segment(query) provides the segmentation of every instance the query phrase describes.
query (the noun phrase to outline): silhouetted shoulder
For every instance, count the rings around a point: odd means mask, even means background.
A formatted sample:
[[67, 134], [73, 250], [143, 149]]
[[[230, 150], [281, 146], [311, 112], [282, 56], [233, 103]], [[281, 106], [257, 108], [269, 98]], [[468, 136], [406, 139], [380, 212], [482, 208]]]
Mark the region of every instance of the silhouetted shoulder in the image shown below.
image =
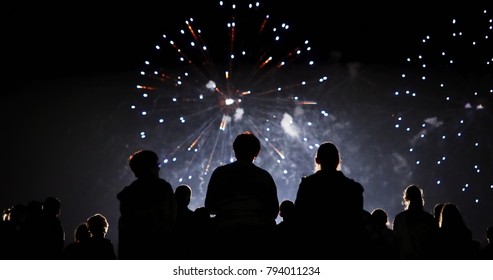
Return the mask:
[[355, 192], [364, 192], [364, 188], [361, 183], [358, 182], [353, 179], [349, 178], [344, 174], [340, 171], [332, 170], [323, 171], [321, 170], [313, 174], [303, 177], [301, 181], [301, 185], [314, 185], [325, 184], [325, 182], [331, 181], [331, 185], [343, 185]]
[[171, 184], [162, 178], [152, 180], [142, 180], [138, 179], [133, 182], [128, 186], [124, 187], [122, 191], [117, 194], [117, 198], [120, 200], [129, 198], [130, 199], [134, 198], [137, 194], [153, 194], [148, 192], [151, 190], [165, 192], [173, 191]]

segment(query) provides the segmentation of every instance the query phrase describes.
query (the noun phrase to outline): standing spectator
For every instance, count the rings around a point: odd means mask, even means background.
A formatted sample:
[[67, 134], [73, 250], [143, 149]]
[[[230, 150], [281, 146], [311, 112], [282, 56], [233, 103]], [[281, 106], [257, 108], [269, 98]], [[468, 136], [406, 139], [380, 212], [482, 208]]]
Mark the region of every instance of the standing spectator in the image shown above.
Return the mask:
[[276, 253], [279, 259], [297, 259], [296, 250], [293, 250], [293, 244], [297, 241], [296, 222], [296, 212], [295, 206], [293, 200], [286, 199], [281, 202], [279, 209], [279, 216], [283, 219], [276, 225]]
[[42, 209], [39, 224], [37, 224], [37, 228], [31, 228], [32, 232], [28, 234], [32, 237], [30, 245], [31, 257], [32, 259], [55, 260], [59, 260], [63, 258], [63, 253], [65, 246], [65, 232], [60, 220], [61, 206], [61, 201], [55, 197], [47, 197], [42, 204]]
[[424, 205], [423, 190], [415, 185], [410, 185], [405, 190], [403, 194], [403, 202], [405, 210], [396, 215], [393, 222], [393, 230], [400, 260], [401, 259], [434, 259], [437, 255], [437, 242], [438, 226], [433, 215], [431, 213], [424, 210]]
[[86, 223], [81, 223], [76, 229], [74, 233], [74, 241], [66, 246], [63, 254], [63, 258], [69, 260], [88, 260], [87, 247], [87, 243], [91, 236], [91, 234]]
[[116, 195], [120, 205], [120, 215], [118, 223], [118, 259], [174, 259], [173, 240], [173, 228], [176, 216], [176, 207], [173, 189], [169, 182], [159, 176], [160, 166], [159, 159], [155, 151], [145, 150], [140, 150], [129, 157], [129, 165], [136, 178], [132, 183]]
[[205, 200], [205, 206], [211, 214], [215, 215], [215, 239], [218, 247], [213, 249], [218, 253], [217, 257], [224, 259], [248, 259], [271, 258], [275, 250], [272, 243], [279, 207], [276, 185], [270, 173], [254, 164], [254, 160], [260, 154], [261, 146], [259, 139], [252, 133], [248, 131], [238, 135], [232, 143], [236, 161], [216, 168], [212, 174], [207, 189]]
[[371, 259], [388, 260], [398, 259], [395, 241], [392, 229], [389, 228], [388, 216], [385, 210], [378, 208], [371, 211], [371, 224], [370, 247], [370, 255], [369, 255]]
[[316, 166], [315, 173], [302, 178], [295, 200], [295, 206], [300, 240], [297, 241], [300, 259], [352, 259], [361, 258], [364, 239], [364, 222], [363, 195], [364, 189], [361, 184], [347, 177], [340, 169], [341, 160], [338, 148], [331, 142], [324, 142], [319, 146], [315, 159]]
[[189, 185], [183, 184], [177, 187], [174, 193], [177, 207], [176, 217], [175, 232], [175, 237], [177, 248], [177, 258], [181, 259], [185, 259], [194, 258], [193, 252], [196, 240], [194, 238], [196, 234], [196, 224], [195, 213], [189, 207], [190, 202], [192, 194], [192, 190]]
[[480, 248], [480, 243], [472, 239], [472, 231], [467, 226], [457, 205], [452, 203], [446, 203], [442, 208], [439, 221], [438, 242], [439, 247], [438, 256], [441, 259], [460, 259], [464, 260], [471, 259], [476, 259]]
[[111, 241], [105, 237], [109, 228], [109, 224], [105, 216], [99, 213], [97, 213], [88, 218], [86, 222], [88, 229], [91, 234], [90, 238], [87, 244], [88, 259], [99, 260], [115, 260], [116, 258], [114, 247]]

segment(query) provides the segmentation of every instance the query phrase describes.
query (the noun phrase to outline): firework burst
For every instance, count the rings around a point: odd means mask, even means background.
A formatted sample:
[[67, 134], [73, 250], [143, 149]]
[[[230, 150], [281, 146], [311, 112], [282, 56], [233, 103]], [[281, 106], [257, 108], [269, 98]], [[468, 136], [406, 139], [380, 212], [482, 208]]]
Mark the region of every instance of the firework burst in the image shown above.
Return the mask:
[[312, 169], [314, 151], [321, 140], [316, 134], [322, 130], [323, 119], [330, 120], [330, 114], [322, 109], [318, 103], [308, 97], [320, 88], [328, 77], [320, 74], [309, 40], [299, 38], [299, 33], [293, 32], [290, 25], [266, 14], [260, 5], [237, 5], [220, 3], [217, 12], [205, 14], [185, 20], [180, 28], [164, 33], [145, 63], [141, 73], [142, 81], [137, 87], [139, 98], [132, 107], [142, 120], [140, 134], [142, 141], [148, 141], [161, 155], [165, 177], [174, 184], [189, 184], [195, 191], [196, 199], [204, 195], [209, 173], [218, 166], [233, 161], [232, 143], [237, 134], [249, 129], [262, 140], [262, 151], [255, 163], [270, 171], [278, 184], [280, 198], [293, 196], [301, 176]]

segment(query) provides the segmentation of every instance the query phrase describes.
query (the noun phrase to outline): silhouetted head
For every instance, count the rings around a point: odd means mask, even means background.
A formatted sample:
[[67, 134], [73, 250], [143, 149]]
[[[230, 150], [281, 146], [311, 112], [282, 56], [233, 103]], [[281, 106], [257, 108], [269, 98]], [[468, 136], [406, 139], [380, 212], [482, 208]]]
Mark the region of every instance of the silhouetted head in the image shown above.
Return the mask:
[[407, 210], [409, 207], [418, 208], [423, 208], [424, 204], [423, 193], [422, 189], [415, 185], [409, 185], [405, 190], [403, 196], [403, 201], [406, 208]]
[[371, 214], [371, 220], [374, 225], [381, 226], [387, 226], [388, 222], [388, 216], [385, 210], [378, 208], [374, 210], [373, 210]]
[[191, 198], [192, 192], [191, 187], [185, 184], [182, 184], [177, 187], [175, 191], [175, 197], [176, 203], [178, 207], [186, 207], [189, 205]]
[[249, 161], [253, 161], [258, 155], [261, 149], [261, 145], [259, 140], [251, 131], [247, 131], [238, 135], [233, 143], [233, 148], [235, 155], [235, 157], [239, 160]]
[[90, 232], [86, 223], [82, 223], [77, 227], [75, 231], [74, 236], [76, 242], [83, 242], [87, 241], [90, 237]]
[[159, 177], [159, 173], [160, 167], [159, 159], [157, 155], [154, 151], [146, 150], [140, 150], [135, 153], [129, 157], [129, 166], [137, 178], [154, 178]]
[[466, 226], [461, 213], [460, 213], [458, 206], [452, 203], [446, 203], [443, 207], [441, 211], [439, 222], [440, 229], [441, 228], [463, 228]]
[[295, 208], [294, 202], [290, 200], [285, 200], [281, 202], [279, 209], [279, 216], [283, 218], [284, 220], [288, 219], [293, 216]]
[[320, 164], [320, 169], [329, 169], [334, 170], [338, 169], [340, 162], [340, 154], [338, 149], [334, 143], [330, 142], [323, 142], [319, 147], [316, 156], [315, 161], [319, 166]]
[[101, 214], [97, 213], [88, 218], [86, 222], [89, 232], [94, 236], [100, 237], [104, 237], [106, 234], [108, 230], [109, 224], [106, 218], [106, 217]]
[[54, 197], [48, 197], [44, 200], [43, 205], [43, 212], [49, 215], [50, 216], [58, 216], [60, 215], [61, 207], [61, 203], [59, 199]]

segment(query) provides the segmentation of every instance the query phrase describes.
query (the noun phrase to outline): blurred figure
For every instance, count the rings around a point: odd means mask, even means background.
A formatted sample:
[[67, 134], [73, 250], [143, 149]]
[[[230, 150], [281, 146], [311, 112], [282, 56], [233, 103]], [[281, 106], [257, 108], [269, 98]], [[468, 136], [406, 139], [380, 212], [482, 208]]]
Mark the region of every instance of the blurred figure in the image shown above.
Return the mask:
[[364, 189], [361, 184], [347, 177], [340, 169], [341, 159], [338, 148], [331, 142], [324, 142], [318, 148], [315, 159], [316, 166], [315, 173], [308, 176], [303, 177], [299, 185], [295, 201], [295, 205], [297, 216], [297, 222], [299, 230], [299, 239], [296, 243], [302, 245], [298, 248], [301, 259], [361, 259], [365, 251], [363, 244], [366, 240], [364, 232], [365, 228], [364, 222], [363, 195]]
[[192, 189], [187, 184], [182, 184], [177, 187], [174, 193], [176, 203], [177, 207], [176, 217], [175, 232], [175, 238], [177, 246], [177, 258], [181, 259], [185, 259], [194, 258], [192, 250], [194, 250], [195, 240], [193, 240], [194, 236], [195, 238], [196, 222], [194, 211], [188, 208], [191, 200], [192, 193]]
[[91, 236], [91, 234], [86, 223], [81, 223], [76, 229], [74, 233], [74, 241], [70, 243], [65, 247], [63, 255], [63, 259], [72, 260], [85, 260], [89, 259], [87, 251], [87, 243]]
[[439, 244], [438, 258], [443, 259], [461, 259], [465, 260], [470, 259], [476, 259], [480, 246], [479, 242], [473, 240], [471, 231], [467, 226], [459, 209], [454, 203], [446, 203], [442, 208], [440, 215], [439, 225], [438, 246]]
[[181, 223], [187, 224], [193, 219], [194, 213], [189, 207], [191, 199], [192, 193], [190, 186], [183, 184], [184, 185], [179, 185], [176, 189], [174, 193], [177, 209], [177, 225]]
[[432, 214], [424, 210], [424, 202], [422, 189], [415, 185], [410, 185], [405, 190], [403, 194], [403, 202], [405, 210], [396, 215], [393, 222], [393, 230], [400, 259], [435, 259], [437, 254], [437, 242], [438, 226]]
[[99, 213], [97, 213], [88, 218], [86, 222], [89, 231], [91, 235], [87, 243], [87, 247], [88, 259], [97, 260], [115, 260], [116, 258], [114, 247], [111, 241], [105, 237], [108, 231], [109, 224], [105, 216]]
[[0, 259], [5, 260], [12, 260], [29, 259], [29, 257], [26, 253], [26, 241], [24, 231], [25, 222], [28, 215], [28, 208], [25, 204], [19, 203], [12, 207], [4, 210], [2, 220], [0, 223]]
[[237, 136], [232, 144], [236, 159], [235, 162], [218, 167], [213, 171], [208, 184], [205, 200], [205, 206], [210, 213], [214, 215], [217, 248], [212, 248], [217, 253], [216, 257], [223, 259], [270, 259], [275, 251], [272, 243], [279, 207], [276, 185], [270, 173], [253, 164], [261, 149], [260, 140], [252, 133], [247, 131]]
[[59, 260], [63, 258], [63, 253], [65, 246], [65, 233], [59, 217], [61, 212], [61, 201], [55, 197], [47, 197], [42, 203], [42, 210], [39, 217], [39, 221], [31, 223], [27, 233], [26, 231], [29, 256], [28, 258], [36, 260]]
[[118, 258], [139, 260], [144, 259], [174, 259], [173, 238], [173, 228], [176, 217], [176, 205], [172, 186], [164, 179], [160, 178], [159, 174], [160, 168], [159, 158], [155, 152], [148, 150], [140, 150], [129, 157], [129, 166], [136, 178], [130, 185], [125, 187], [117, 196], [120, 206], [120, 217], [118, 223]]
[[370, 253], [369, 257], [372, 259], [387, 260], [399, 259], [398, 258], [393, 232], [389, 227], [389, 223], [388, 216], [385, 210], [378, 208], [371, 211], [371, 224], [370, 247]]
[[[193, 235], [190, 240], [193, 243], [192, 248], [192, 256], [195, 259], [213, 259], [217, 256], [214, 253], [215, 248], [213, 242], [210, 241], [215, 239], [214, 232], [214, 228], [213, 220], [208, 210], [204, 207], [197, 207], [194, 211], [195, 223], [196, 229]], [[196, 234], [199, 231], [200, 235]]]
[[297, 240], [296, 231], [296, 220], [295, 206], [293, 201], [286, 199], [281, 202], [279, 209], [279, 216], [283, 219], [277, 224], [276, 231], [276, 238], [277, 250], [276, 254], [278, 255], [277, 259], [297, 259], [296, 252], [293, 248], [292, 244]]

